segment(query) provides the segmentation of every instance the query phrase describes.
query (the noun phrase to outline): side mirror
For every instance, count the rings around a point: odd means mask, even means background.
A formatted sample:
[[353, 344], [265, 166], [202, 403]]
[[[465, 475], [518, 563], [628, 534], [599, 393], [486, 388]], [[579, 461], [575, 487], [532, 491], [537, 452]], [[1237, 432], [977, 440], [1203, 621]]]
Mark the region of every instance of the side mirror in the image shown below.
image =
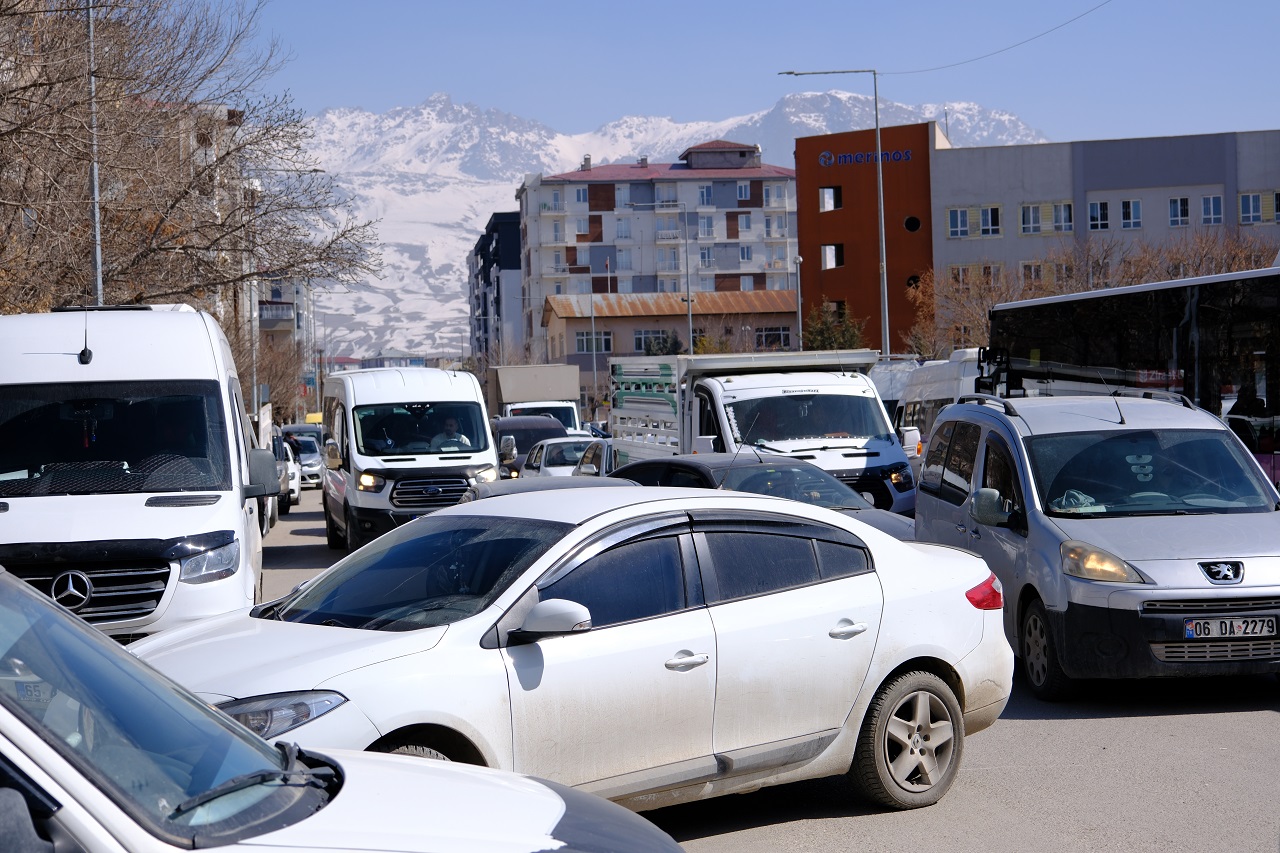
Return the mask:
[[898, 431], [900, 440], [904, 450], [905, 454], [908, 458], [913, 458], [919, 455], [921, 439], [920, 431], [918, 427], [900, 427]]
[[340, 450], [336, 442], [332, 441], [326, 443], [324, 448], [325, 464], [328, 469], [335, 470], [341, 468], [342, 464], [342, 459]]
[[591, 617], [588, 608], [579, 603], [563, 599], [548, 599], [539, 602], [532, 607], [525, 617], [519, 629], [509, 632], [508, 639], [511, 644], [524, 644], [534, 642], [543, 637], [553, 636], [587, 631], [591, 629]]
[[1014, 513], [1004, 510], [1004, 502], [997, 490], [989, 488], [980, 488], [972, 499], [969, 509], [970, 516], [978, 523], [994, 527], [1007, 526]]
[[503, 463], [508, 463], [513, 462], [517, 454], [514, 436], [505, 435], [500, 438], [499, 445], [499, 461]]
[[580, 465], [576, 473], [581, 475], [598, 476], [599, 472], [596, 465], [589, 463]]
[[270, 450], [257, 448], [253, 448], [249, 450], [248, 462], [250, 482], [242, 488], [243, 498], [268, 496], [278, 494], [279, 490], [279, 479], [274, 455]]

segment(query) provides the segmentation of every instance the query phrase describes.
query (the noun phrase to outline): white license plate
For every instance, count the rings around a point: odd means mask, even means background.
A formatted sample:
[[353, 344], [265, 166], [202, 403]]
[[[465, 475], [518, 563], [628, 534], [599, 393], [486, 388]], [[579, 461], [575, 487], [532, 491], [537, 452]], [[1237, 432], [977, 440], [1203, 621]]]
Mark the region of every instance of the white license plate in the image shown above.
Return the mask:
[[17, 682], [18, 694], [18, 698], [23, 701], [42, 703], [46, 703], [50, 701], [52, 697], [52, 692], [49, 685], [42, 682]]
[[1184, 620], [1185, 638], [1190, 639], [1243, 637], [1265, 637], [1277, 635], [1277, 616], [1271, 615], [1245, 618], [1189, 618]]

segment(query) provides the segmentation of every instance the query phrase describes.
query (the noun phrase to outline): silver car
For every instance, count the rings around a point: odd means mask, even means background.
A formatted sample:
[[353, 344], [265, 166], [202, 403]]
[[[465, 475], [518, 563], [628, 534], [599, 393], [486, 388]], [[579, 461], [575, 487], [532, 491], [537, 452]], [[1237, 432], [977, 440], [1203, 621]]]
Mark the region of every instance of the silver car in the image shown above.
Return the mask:
[[917, 539], [965, 547], [983, 556], [1005, 587], [1005, 627], [1031, 689], [1043, 699], [1067, 695], [1073, 679], [1280, 672], [1280, 496], [1247, 450], [1222, 421], [1181, 398], [1049, 397], [1009, 400], [973, 394], [942, 410], [928, 444], [915, 515]]

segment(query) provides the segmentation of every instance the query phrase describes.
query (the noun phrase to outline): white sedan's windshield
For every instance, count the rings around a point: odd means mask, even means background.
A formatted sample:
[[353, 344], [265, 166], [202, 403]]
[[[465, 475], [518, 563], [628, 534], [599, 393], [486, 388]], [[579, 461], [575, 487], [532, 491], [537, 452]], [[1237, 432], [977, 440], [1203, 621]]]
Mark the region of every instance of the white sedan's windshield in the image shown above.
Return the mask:
[[298, 796], [318, 794], [316, 788], [283, 787], [292, 760], [137, 661], [121, 647], [12, 576], [0, 573], [0, 703], [16, 714], [115, 801], [161, 837], [225, 836], [296, 804]]
[[1028, 437], [1026, 444], [1041, 501], [1050, 514], [1099, 516], [1270, 511], [1273, 503], [1263, 482], [1248, 459], [1226, 431], [1188, 430], [1138, 430], [1069, 433]]

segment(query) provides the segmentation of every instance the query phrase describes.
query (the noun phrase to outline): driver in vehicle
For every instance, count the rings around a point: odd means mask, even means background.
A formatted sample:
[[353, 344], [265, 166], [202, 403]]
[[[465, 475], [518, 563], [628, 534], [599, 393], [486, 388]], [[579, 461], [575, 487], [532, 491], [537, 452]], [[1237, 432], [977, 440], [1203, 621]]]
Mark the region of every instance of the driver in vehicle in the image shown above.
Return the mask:
[[439, 433], [431, 440], [430, 451], [438, 451], [449, 445], [453, 445], [465, 447], [470, 447], [470, 442], [466, 435], [458, 431], [459, 425], [457, 418], [453, 416], [449, 416], [444, 419], [443, 431]]

